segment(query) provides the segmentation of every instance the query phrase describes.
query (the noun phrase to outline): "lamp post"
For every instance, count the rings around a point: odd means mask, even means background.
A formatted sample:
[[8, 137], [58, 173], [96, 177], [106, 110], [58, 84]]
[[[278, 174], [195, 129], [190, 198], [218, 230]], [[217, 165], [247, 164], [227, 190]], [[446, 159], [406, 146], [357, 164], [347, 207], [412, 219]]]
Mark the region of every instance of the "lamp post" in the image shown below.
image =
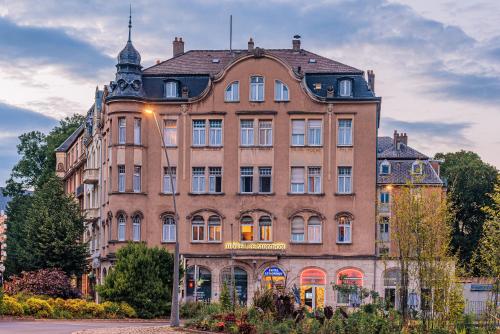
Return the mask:
[[146, 109], [143, 111], [147, 114], [152, 114], [161, 140], [161, 144], [166, 158], [168, 172], [172, 194], [173, 208], [174, 212], [175, 234], [174, 264], [173, 275], [173, 280], [172, 297], [171, 306], [170, 327], [179, 327], [179, 279], [180, 281], [179, 274], [179, 245], [178, 234], [179, 236], [178, 227], [179, 229], [178, 222], [179, 218], [176, 203], [176, 194], [175, 196], [176, 189], [174, 189], [173, 177], [168, 154], [165, 144], [164, 136], [162, 132], [155, 112], [150, 109]]

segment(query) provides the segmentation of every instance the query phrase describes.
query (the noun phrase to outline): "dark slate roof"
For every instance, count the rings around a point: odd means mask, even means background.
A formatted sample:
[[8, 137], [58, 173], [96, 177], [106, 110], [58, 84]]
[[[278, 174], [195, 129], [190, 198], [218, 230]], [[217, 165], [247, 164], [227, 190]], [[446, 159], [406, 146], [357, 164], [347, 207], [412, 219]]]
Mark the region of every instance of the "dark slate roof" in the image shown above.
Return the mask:
[[56, 147], [56, 152], [66, 152], [72, 145], [77, 139], [84, 130], [85, 128], [85, 124], [81, 124], [62, 144], [57, 148]]
[[[344, 74], [306, 74], [306, 83], [310, 91], [314, 94], [322, 98], [327, 98], [327, 90], [329, 86], [334, 87], [334, 99], [374, 99], [375, 95], [368, 87], [366, 80], [362, 74], [351, 75], [347, 76]], [[352, 97], [339, 97], [339, 81], [347, 78], [352, 80]], [[321, 89], [316, 89], [316, 84], [321, 84]]]
[[378, 159], [409, 159], [413, 160], [418, 159], [424, 160], [429, 159], [429, 157], [406, 145], [404, 145], [399, 149], [396, 148], [393, 143], [393, 139], [390, 137], [378, 137]]
[[391, 166], [390, 174], [386, 175], [380, 175], [380, 165], [384, 160], [379, 159], [377, 166], [378, 177], [377, 184], [405, 184], [409, 181], [419, 184], [438, 185], [443, 185], [443, 181], [441, 180], [428, 160], [421, 161], [423, 169], [422, 175], [417, 175], [413, 176], [411, 172], [413, 161], [411, 160], [387, 160], [390, 162]]
[[[218, 73], [231, 63], [239, 58], [251, 54], [246, 50], [233, 50], [232, 54], [229, 50], [190, 50], [176, 57], [167, 60], [143, 70], [143, 74], [148, 75], [177, 74], [207, 74], [214, 75]], [[279, 58], [289, 65], [296, 71], [300, 65], [302, 73], [334, 73], [357, 74], [362, 74], [363, 71], [305, 50], [298, 52], [288, 49], [265, 49], [264, 52], [270, 54]], [[314, 59], [316, 63], [310, 63], [309, 59]], [[213, 62], [214, 59], [218, 59], [218, 62]]]
[[141, 59], [141, 57], [139, 53], [135, 48], [130, 40], [129, 40], [126, 45], [120, 52], [118, 55], [117, 60], [118, 60], [118, 64], [125, 64], [140, 65]]
[[[169, 81], [174, 81], [178, 82], [178, 86], [179, 90], [180, 90], [184, 87], [189, 87], [188, 96], [189, 98], [198, 96], [205, 90], [208, 85], [209, 79], [209, 75], [174, 75], [176, 76], [160, 77], [143, 77], [143, 88], [146, 94], [149, 99], [165, 99], [164, 82]], [[167, 99], [170, 100], [183, 100], [181, 97], [176, 99]], [[181, 91], [178, 91], [178, 95], [181, 96]]]

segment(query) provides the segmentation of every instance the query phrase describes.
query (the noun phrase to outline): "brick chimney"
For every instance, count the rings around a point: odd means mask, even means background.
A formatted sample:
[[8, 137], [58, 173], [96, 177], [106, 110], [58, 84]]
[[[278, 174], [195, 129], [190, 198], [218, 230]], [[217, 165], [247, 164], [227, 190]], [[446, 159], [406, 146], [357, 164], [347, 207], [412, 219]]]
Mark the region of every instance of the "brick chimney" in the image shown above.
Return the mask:
[[300, 52], [301, 48], [301, 42], [300, 37], [299, 35], [295, 35], [292, 41], [292, 48], [294, 52]]
[[373, 71], [374, 70], [367, 70], [367, 76], [368, 86], [370, 90], [374, 93], [375, 93], [375, 75]]
[[248, 42], [248, 52], [253, 52], [254, 48], [254, 43], [253, 38], [250, 38]]
[[393, 143], [397, 150], [400, 150], [401, 148], [401, 144], [404, 144], [402, 145], [407, 146], [408, 138], [406, 133], [403, 133], [399, 134], [396, 129], [394, 132]]
[[182, 39], [182, 37], [178, 38], [176, 36], [173, 42], [173, 57], [176, 57], [183, 54], [184, 52], [184, 42]]
[[431, 160], [429, 161], [432, 167], [435, 171], [438, 176], [440, 177], [440, 166], [442, 162], [445, 162], [442, 160]]

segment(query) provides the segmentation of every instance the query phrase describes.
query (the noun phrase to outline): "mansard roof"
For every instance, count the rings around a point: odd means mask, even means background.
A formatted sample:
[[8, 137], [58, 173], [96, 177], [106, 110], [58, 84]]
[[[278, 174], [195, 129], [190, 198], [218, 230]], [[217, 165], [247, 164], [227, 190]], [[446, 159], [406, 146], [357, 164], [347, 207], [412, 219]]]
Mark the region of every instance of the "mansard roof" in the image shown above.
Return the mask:
[[389, 137], [378, 137], [378, 148], [377, 146], [378, 159], [408, 159], [413, 160], [418, 159], [422, 160], [429, 159], [429, 157], [411, 147], [406, 145], [401, 145], [398, 149], [394, 144], [393, 138]]

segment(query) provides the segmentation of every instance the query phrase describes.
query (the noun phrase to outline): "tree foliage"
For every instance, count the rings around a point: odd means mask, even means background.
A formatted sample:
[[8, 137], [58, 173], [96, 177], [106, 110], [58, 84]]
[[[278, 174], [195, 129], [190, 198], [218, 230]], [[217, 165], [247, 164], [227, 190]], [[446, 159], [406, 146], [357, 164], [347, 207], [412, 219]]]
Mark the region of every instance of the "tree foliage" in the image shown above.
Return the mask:
[[450, 203], [452, 215], [452, 235], [451, 246], [453, 251], [459, 256], [459, 260], [462, 266], [471, 274], [479, 274], [479, 267], [471, 267], [471, 261], [473, 254], [478, 245], [483, 229], [483, 224], [486, 219], [486, 214], [481, 208], [492, 205], [492, 198], [487, 195], [493, 192], [494, 186], [498, 173], [496, 168], [482, 161], [476, 153], [464, 150], [453, 153], [439, 153], [434, 157], [437, 159], [445, 159], [441, 167], [441, 175], [448, 181], [448, 199]]
[[69, 277], [61, 270], [57, 268], [52, 269], [41, 269], [36, 271], [24, 272], [19, 276], [12, 276], [6, 285], [5, 292], [10, 295], [15, 295], [19, 293], [24, 293], [34, 295], [41, 295], [53, 297], [69, 298], [74, 297], [79, 297], [78, 293], [71, 285]]
[[150, 318], [168, 315], [170, 311], [170, 305], [173, 277], [173, 256], [167, 251], [158, 247], [152, 248], [148, 248], [144, 243], [131, 243], [117, 251], [116, 265], [108, 274], [103, 285], [97, 287], [97, 290], [103, 299], [109, 301], [125, 301], [135, 309], [139, 317], [144, 318]]

